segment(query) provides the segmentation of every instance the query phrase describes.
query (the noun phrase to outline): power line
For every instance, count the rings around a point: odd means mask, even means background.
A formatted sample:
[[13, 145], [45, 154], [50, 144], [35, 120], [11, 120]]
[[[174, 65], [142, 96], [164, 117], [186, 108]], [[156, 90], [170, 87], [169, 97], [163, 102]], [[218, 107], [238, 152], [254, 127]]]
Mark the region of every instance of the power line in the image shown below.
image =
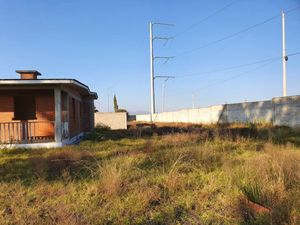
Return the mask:
[[[224, 83], [229, 81], [240, 77], [244, 75], [246, 75], [254, 71], [256, 71], [270, 64], [275, 62], [276, 61], [281, 60], [279, 59], [275, 59], [262, 65], [255, 68], [242, 73], [240, 73], [236, 75], [229, 78], [218, 81], [211, 84], [203, 87], [197, 90], [194, 90], [193, 93], [199, 93], [199, 92], [211, 87], [214, 86]], [[184, 93], [186, 93], [185, 91]]]
[[275, 19], [279, 17], [280, 16], [275, 16], [268, 19], [254, 25], [248, 27], [244, 29], [229, 35], [223, 37], [214, 41], [212, 41], [206, 44], [196, 48], [189, 50], [183, 52], [178, 55], [176, 57], [188, 54], [196, 51], [207, 47], [213, 45], [231, 38], [243, 33], [244, 33], [250, 30], [262, 25]]
[[289, 57], [297, 55], [300, 55], [300, 52], [294, 52], [296, 53], [287, 54], [288, 58]]
[[174, 35], [176, 36], [173, 37], [177, 37], [183, 34], [197, 26], [202, 23], [206, 21], [216, 15], [220, 13], [234, 4], [239, 0], [235, 0], [233, 1], [232, 1], [228, 4], [217, 10], [210, 14], [209, 15], [198, 22], [191, 25], [182, 31]]
[[[276, 58], [278, 59], [274, 59], [271, 61], [267, 62], [262, 65], [250, 70], [245, 71], [247, 72], [240, 73], [234, 76], [230, 77], [226, 79], [220, 80], [208, 85], [201, 88], [197, 90], [194, 90], [193, 93], [196, 93], [200, 91], [216, 85], [218, 85], [237, 78], [250, 73], [254, 71], [256, 71], [266, 66], [267, 65], [272, 63], [281, 59], [282, 58]], [[183, 94], [187, 92], [178, 92], [180, 93], [176, 93], [179, 94]]]
[[286, 14], [289, 13], [293, 12], [294, 11], [299, 8], [300, 8], [300, 5], [297, 6], [287, 10], [284, 10]]
[[275, 59], [279, 59], [282, 57], [273, 57], [271, 58], [270, 58], [262, 60], [240, 65], [228, 67], [226, 68], [218, 69], [204, 72], [196, 73], [186, 74], [184, 75], [176, 76], [176, 78], [192, 77], [196, 76], [208, 74], [219, 72], [230, 70], [232, 70], [236, 69], [253, 65], [258, 64], [265, 62], [267, 62]]
[[281, 60], [279, 59], [275, 59], [262, 65], [255, 68], [242, 73], [238, 74], [227, 79], [222, 80], [206, 86], [195, 92], [198, 92], [206, 89], [210, 87], [224, 83], [237, 78], [242, 77], [240, 76], [246, 75], [254, 71], [256, 71], [270, 64], [275, 62], [276, 61]]
[[[188, 54], [193, 52], [207, 47], [218, 43], [229, 39], [234, 37], [238, 35], [243, 33], [248, 32], [248, 31], [265, 24], [282, 16], [279, 13], [278, 15], [271, 17], [265, 20], [250, 26], [239, 31], [223, 37], [219, 39], [212, 41], [199, 47], [189, 50], [183, 52], [177, 55], [177, 57], [180, 56]], [[300, 6], [298, 6], [286, 11], [286, 14], [290, 13], [295, 10], [299, 8], [300, 8]]]
[[[199, 72], [176, 76], [176, 78], [180, 78], [191, 77], [203, 75], [219, 72], [220, 72], [237, 69], [245, 67], [262, 63], [267, 62], [274, 60], [281, 59], [282, 57], [283, 56], [279, 56], [277, 57], [272, 57], [265, 59], [248, 63], [244, 64], [242, 64], [234, 66], [227, 67], [204, 72]], [[294, 55], [300, 55], [300, 52], [293, 52], [295, 53], [287, 54], [288, 57], [296, 56]]]
[[[275, 57], [264, 60], [258, 61], [257, 62], [267, 62], [255, 68], [242, 73], [240, 73], [236, 75], [229, 78], [218, 81], [215, 82], [209, 85], [205, 86], [199, 90], [193, 91], [193, 93], [195, 93], [206, 89], [210, 87], [224, 83], [229, 81], [240, 77], [244, 75], [246, 75], [254, 71], [256, 71], [270, 64], [279, 60], [281, 60], [282, 57]], [[287, 55], [288, 57], [297, 56], [295, 55], [300, 55], [300, 50], [299, 52], [295, 52]], [[256, 62], [253, 63], [245, 64], [244, 65], [248, 65], [252, 64], [252, 65], [256, 64]], [[183, 94], [187, 92], [185, 92], [180, 92], [180, 94]], [[241, 66], [236, 66], [235, 68], [239, 67]], [[174, 77], [177, 78], [179, 78], [179, 76]]]

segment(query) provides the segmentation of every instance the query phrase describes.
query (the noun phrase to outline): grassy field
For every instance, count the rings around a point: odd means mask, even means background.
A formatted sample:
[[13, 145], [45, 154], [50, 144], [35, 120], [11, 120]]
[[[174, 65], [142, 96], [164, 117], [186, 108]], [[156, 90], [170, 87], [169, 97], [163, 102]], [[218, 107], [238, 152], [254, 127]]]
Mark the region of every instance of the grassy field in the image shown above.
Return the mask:
[[250, 124], [245, 126], [240, 125], [222, 126], [157, 126], [133, 127], [127, 131], [112, 131], [102, 128], [96, 129], [87, 139], [77, 146], [71, 146], [58, 149], [42, 149], [28, 150], [24, 149], [8, 150], [0, 150], [0, 224], [169, 224], [300, 224], [300, 134], [285, 127], [270, 127], [266, 125], [256, 126]]

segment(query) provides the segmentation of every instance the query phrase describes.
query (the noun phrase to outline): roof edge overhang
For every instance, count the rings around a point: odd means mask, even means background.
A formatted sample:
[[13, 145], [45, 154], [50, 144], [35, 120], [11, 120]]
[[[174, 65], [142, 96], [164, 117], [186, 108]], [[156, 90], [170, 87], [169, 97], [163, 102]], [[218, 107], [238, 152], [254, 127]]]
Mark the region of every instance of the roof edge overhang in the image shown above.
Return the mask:
[[92, 92], [87, 85], [84, 84], [75, 79], [46, 79], [30, 80], [10, 79], [0, 79], [0, 85], [65, 85], [74, 85], [82, 89], [86, 90], [93, 99], [98, 99], [98, 96], [96, 92]]

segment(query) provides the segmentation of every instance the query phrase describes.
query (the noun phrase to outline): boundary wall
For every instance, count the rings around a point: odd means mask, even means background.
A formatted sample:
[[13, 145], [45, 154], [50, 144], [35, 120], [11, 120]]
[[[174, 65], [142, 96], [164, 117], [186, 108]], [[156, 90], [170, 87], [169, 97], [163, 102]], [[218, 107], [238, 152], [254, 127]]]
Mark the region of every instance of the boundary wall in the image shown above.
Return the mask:
[[[300, 95], [293, 96], [273, 98], [272, 100], [265, 101], [249, 102], [230, 104], [219, 105], [195, 109], [187, 109], [178, 111], [153, 114], [153, 122], [170, 123], [183, 123], [206, 124], [229, 123], [272, 123], [273, 125], [295, 127], [300, 127]], [[149, 113], [144, 115], [136, 115], [136, 122], [150, 122], [150, 117]]]
[[95, 118], [95, 127], [100, 126], [106, 126], [111, 128], [109, 129], [116, 130], [123, 129], [127, 129], [127, 113], [125, 112], [118, 112], [104, 113], [98, 112], [94, 114]]

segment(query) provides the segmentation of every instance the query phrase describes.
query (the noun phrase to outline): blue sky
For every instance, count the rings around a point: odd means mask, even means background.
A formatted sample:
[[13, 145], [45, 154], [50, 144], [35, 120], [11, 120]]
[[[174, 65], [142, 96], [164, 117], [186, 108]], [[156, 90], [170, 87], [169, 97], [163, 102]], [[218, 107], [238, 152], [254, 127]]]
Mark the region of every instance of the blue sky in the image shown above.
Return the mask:
[[[230, 70], [223, 70], [213, 73], [206, 72], [254, 62], [274, 57], [281, 56], [281, 21], [280, 17], [249, 31], [209, 46], [193, 51], [188, 54], [182, 54], [239, 31], [279, 14], [282, 9], [290, 9], [300, 5], [300, 0], [237, 0], [229, 7], [203, 22], [199, 21], [234, 1], [230, 0], [192, 0], [188, 1], [178, 0], [109, 0], [105, 1], [77, 0], [0, 0], [0, 78], [16, 78], [15, 69], [36, 69], [42, 73], [42, 78], [75, 78], [88, 85], [94, 91], [98, 91], [100, 111], [107, 111], [109, 95], [111, 110], [113, 93], [117, 95], [119, 106], [133, 112], [148, 112], [150, 99], [149, 56], [149, 21], [173, 23], [175, 27], [155, 27], [155, 35], [176, 37], [164, 46], [162, 42], [155, 42], [155, 55], [176, 57], [165, 64], [161, 61], [156, 62], [156, 75], [167, 75], [178, 76], [166, 83], [165, 110], [174, 110], [192, 107], [192, 94], [194, 93], [196, 107], [233, 102], [269, 99], [282, 94], [282, 65], [280, 60], [267, 64], [262, 63]], [[286, 15], [287, 54], [300, 51], [300, 8]], [[290, 57], [287, 67], [288, 95], [300, 95], [300, 55]], [[156, 91], [157, 111], [161, 110], [163, 80], [156, 79]]]

